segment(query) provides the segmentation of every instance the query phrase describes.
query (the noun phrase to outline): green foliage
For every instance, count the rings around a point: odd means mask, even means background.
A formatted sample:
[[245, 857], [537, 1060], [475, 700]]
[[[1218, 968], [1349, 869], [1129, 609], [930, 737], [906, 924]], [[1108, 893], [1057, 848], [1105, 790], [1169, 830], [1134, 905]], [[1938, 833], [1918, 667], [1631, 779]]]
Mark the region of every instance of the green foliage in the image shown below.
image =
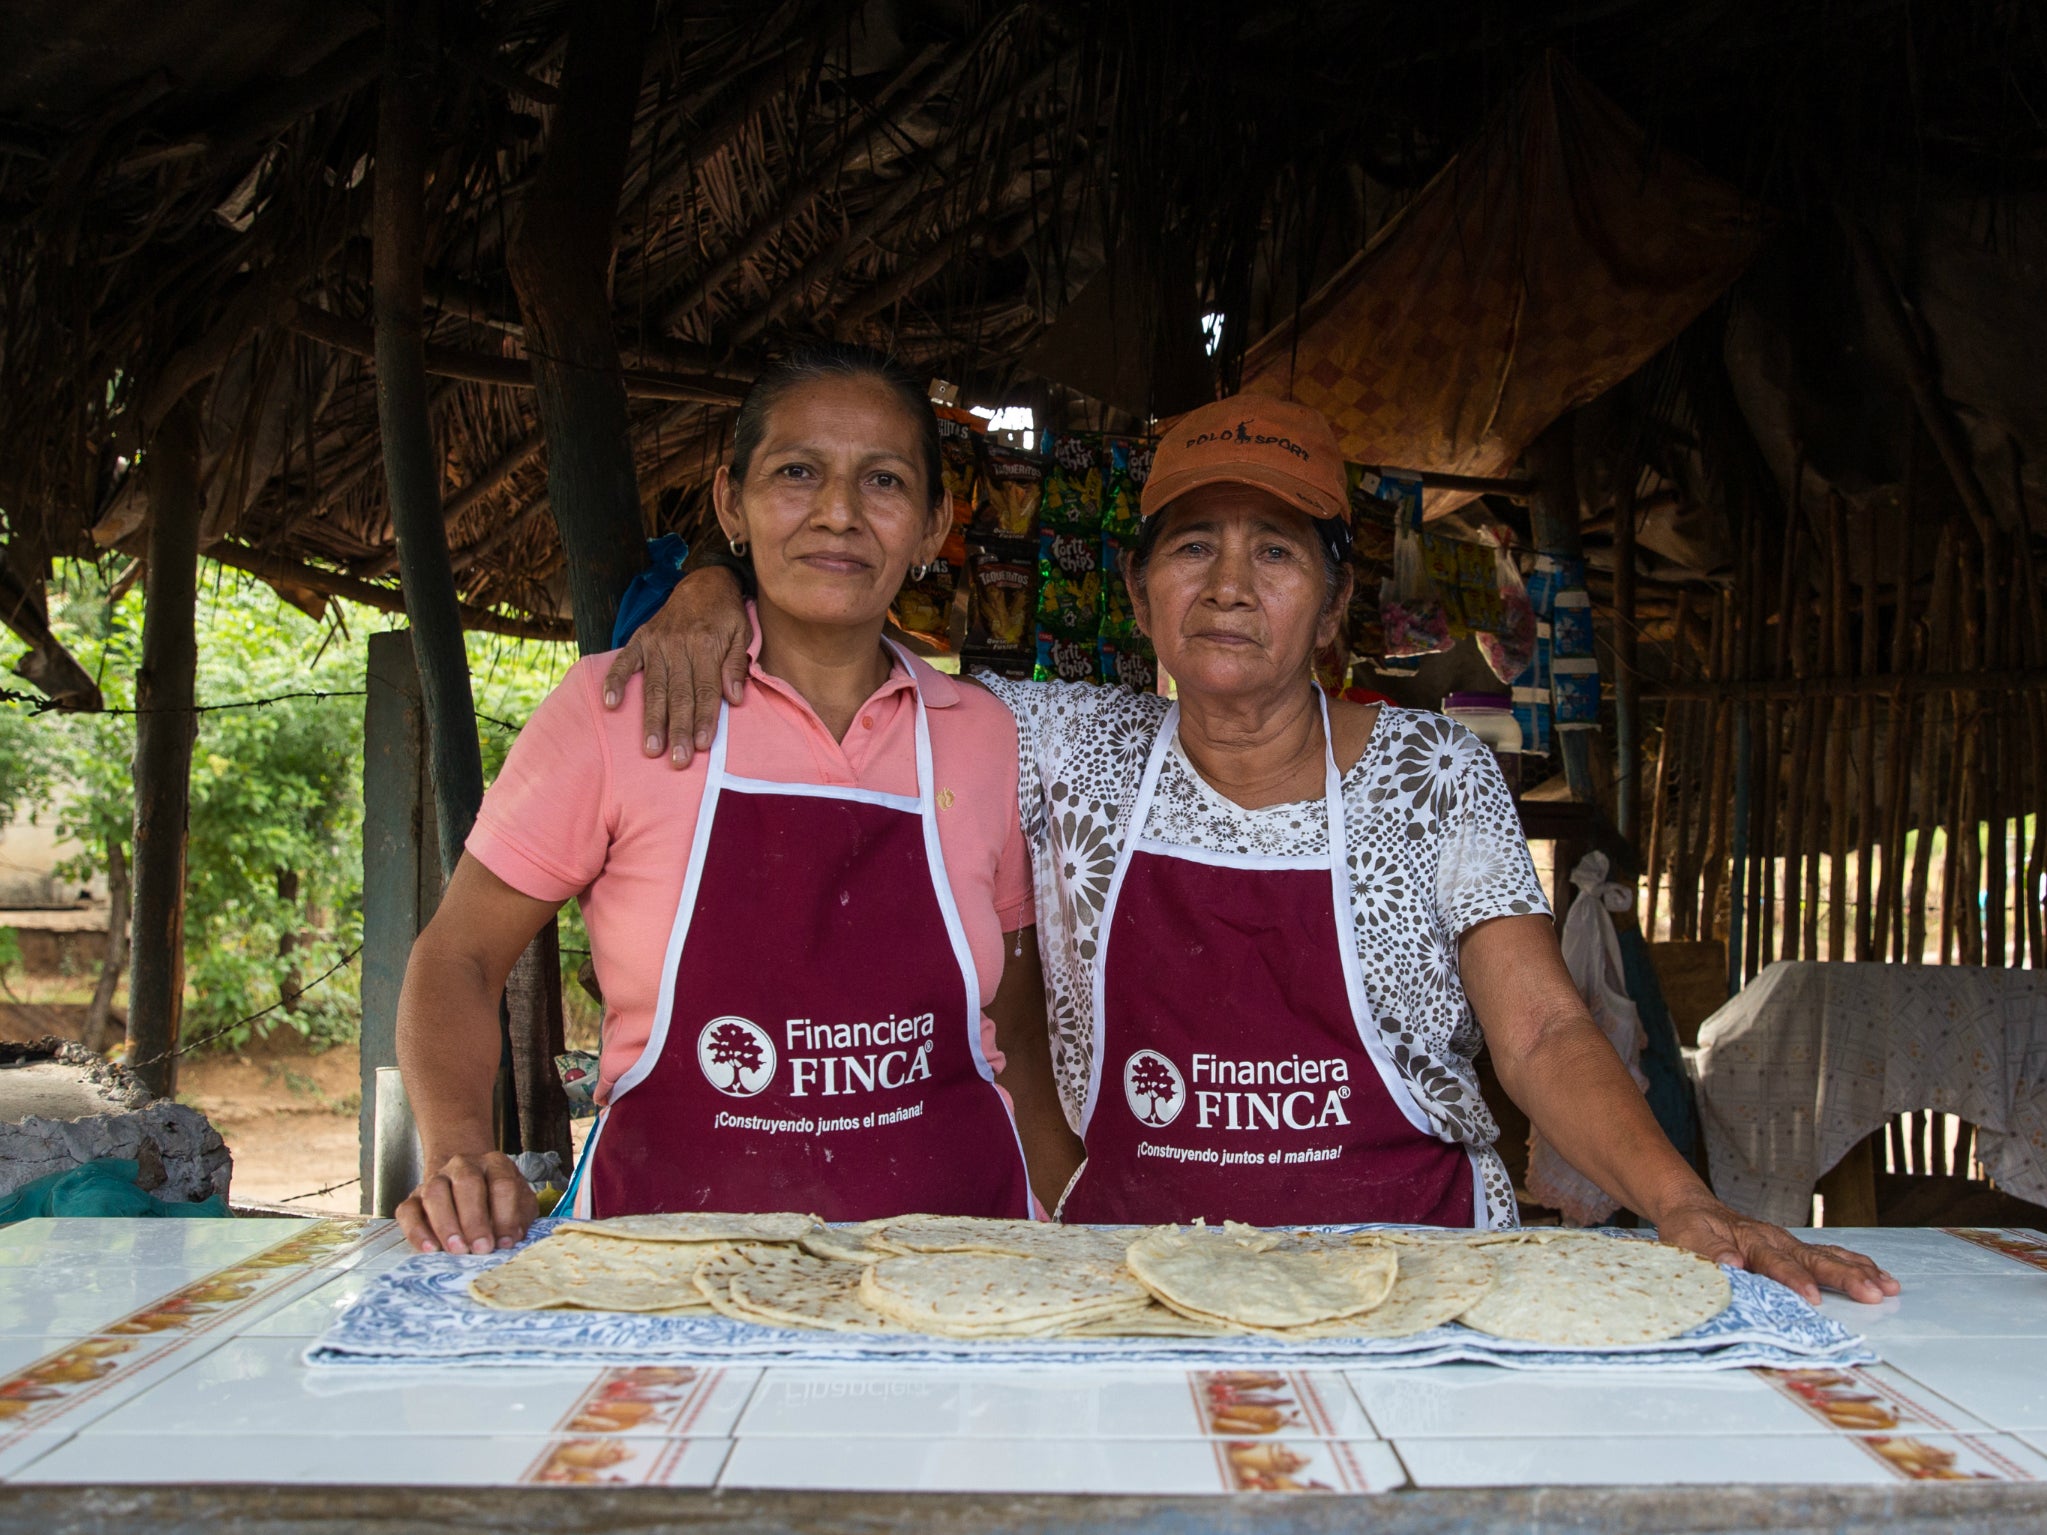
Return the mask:
[[[247, 576], [206, 564], [199, 598], [197, 699], [202, 706], [278, 699], [261, 707], [208, 709], [199, 716], [192, 768], [187, 880], [185, 1029], [188, 1039], [226, 1029], [219, 1044], [233, 1049], [281, 1020], [318, 1040], [351, 1037], [358, 1023], [358, 983], [351, 965], [254, 1026], [229, 1027], [319, 977], [361, 941], [362, 720], [367, 635], [403, 620], [349, 604], [335, 604], [324, 622], [311, 619]], [[0, 711], [0, 797], [53, 809], [59, 830], [87, 849], [65, 872], [83, 878], [105, 865], [105, 848], [130, 841], [134, 715], [34, 716], [12, 704]], [[143, 613], [138, 590], [111, 601], [109, 572], [88, 563], [61, 564], [51, 590], [52, 628], [100, 683], [110, 709], [131, 708]], [[562, 647], [470, 637], [478, 710], [517, 725], [574, 658]], [[494, 773], [513, 732], [482, 723], [486, 767]]]

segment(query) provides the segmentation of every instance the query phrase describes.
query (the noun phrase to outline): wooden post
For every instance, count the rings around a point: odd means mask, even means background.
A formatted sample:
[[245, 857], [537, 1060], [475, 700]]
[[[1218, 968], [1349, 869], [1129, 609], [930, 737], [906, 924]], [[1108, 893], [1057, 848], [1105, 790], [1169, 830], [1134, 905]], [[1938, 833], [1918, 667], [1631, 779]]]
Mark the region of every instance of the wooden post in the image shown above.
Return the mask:
[[444, 874], [452, 872], [482, 796], [482, 772], [459, 608], [440, 511], [441, 466], [432, 434], [423, 341], [424, 206], [429, 50], [426, 41], [431, 0], [387, 0], [387, 58], [380, 103], [373, 226], [373, 277], [378, 405], [390, 511], [424, 704], [436, 794], [438, 837]]
[[442, 882], [423, 697], [410, 634], [398, 631], [370, 635], [368, 642], [364, 743], [363, 942], [361, 961], [361, 1090], [359, 1115], [362, 1210], [373, 1215], [376, 1073], [379, 1067], [396, 1067], [396, 1015], [410, 947], [438, 903]]
[[[652, 15], [651, 0], [593, 0], [572, 9], [558, 102], [551, 114], [548, 142], [506, 257], [521, 311], [548, 456], [549, 502], [564, 550], [578, 645], [585, 655], [608, 649], [617, 605], [630, 581], [646, 564], [641, 504], [629, 434], [624, 381], [608, 292], [619, 204]], [[553, 1065], [564, 1035], [557, 928], [550, 923], [526, 952], [508, 980], [507, 1002], [517, 1115], [524, 1144], [535, 1150], [557, 1150], [566, 1163], [571, 1149], [567, 1103]]]
[[625, 391], [607, 289], [616, 221], [652, 10], [649, 0], [589, 0], [571, 9], [558, 106], [553, 109], [548, 142], [506, 259], [517, 292], [547, 444], [550, 501], [563, 544], [579, 645], [585, 654], [608, 649], [615, 608], [629, 580], [645, 566], [644, 534], [628, 428]]
[[1640, 767], [1637, 584], [1635, 537], [1637, 471], [1631, 462], [1624, 472], [1629, 476], [1616, 503], [1613, 546], [1615, 611], [1614, 634], [1616, 721], [1616, 820], [1622, 836], [1633, 844], [1640, 834], [1638, 801]]
[[151, 506], [144, 577], [145, 609], [141, 662], [137, 672], [131, 971], [127, 1035], [129, 1063], [145, 1086], [157, 1097], [173, 1096], [182, 1013], [184, 901], [190, 767], [195, 731], [195, 604], [200, 513], [198, 409], [187, 398], [169, 407], [141, 463]]
[[[441, 465], [432, 434], [423, 334], [424, 228], [428, 101], [437, 8], [431, 0], [387, 0], [385, 36], [386, 60], [379, 106], [372, 249], [378, 407], [390, 513], [419, 678], [434, 796], [438, 848], [443, 875], [452, 874], [482, 798], [482, 771], [461, 617], [440, 507]], [[512, 1095], [509, 1031], [502, 1040], [500, 1093], [507, 1149], [517, 1150], [517, 1118]]]

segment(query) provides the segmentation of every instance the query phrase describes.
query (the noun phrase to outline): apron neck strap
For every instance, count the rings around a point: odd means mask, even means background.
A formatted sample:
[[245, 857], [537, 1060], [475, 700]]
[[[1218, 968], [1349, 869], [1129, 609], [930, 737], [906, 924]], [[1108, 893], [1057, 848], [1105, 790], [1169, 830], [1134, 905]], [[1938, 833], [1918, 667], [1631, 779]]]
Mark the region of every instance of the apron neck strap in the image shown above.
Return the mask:
[[907, 650], [884, 635], [883, 644], [903, 667], [911, 683], [914, 708], [915, 760], [917, 789], [921, 812], [927, 819], [935, 813], [935, 775], [926, 704], [913, 660]]

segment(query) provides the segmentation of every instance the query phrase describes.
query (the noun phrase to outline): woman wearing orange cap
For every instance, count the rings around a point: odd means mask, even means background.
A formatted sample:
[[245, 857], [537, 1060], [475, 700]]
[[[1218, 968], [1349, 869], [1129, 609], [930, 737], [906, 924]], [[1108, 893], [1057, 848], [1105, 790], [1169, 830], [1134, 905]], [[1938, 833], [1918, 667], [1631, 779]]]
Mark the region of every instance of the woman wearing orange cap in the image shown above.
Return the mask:
[[[1570, 1163], [1657, 1226], [1665, 1240], [1777, 1277], [1814, 1299], [1822, 1283], [1871, 1301], [1897, 1286], [1864, 1257], [1809, 1245], [1722, 1206], [1671, 1146], [1570, 982], [1510, 797], [1488, 751], [1465, 729], [1430, 712], [1327, 701], [1311, 682], [1311, 657], [1334, 639], [1350, 593], [1348, 503], [1342, 459], [1327, 421], [1308, 407], [1242, 395], [1189, 413], [1162, 436], [1143, 496], [1144, 533], [1125, 570], [1139, 622], [1177, 686], [1177, 702], [1116, 689], [982, 679], [1017, 715], [1023, 767], [1021, 812], [1034, 855], [1055, 1075], [1085, 1155], [1059, 1207], [1062, 1218], [1103, 1223], [1234, 1219], [1260, 1224], [1362, 1221], [1511, 1227], [1517, 1212], [1472, 1062], [1483, 1037], [1507, 1090]], [[681, 658], [724, 648], [737, 605], [711, 575], [691, 579], [647, 636], [620, 654], [622, 672], [653, 653], [660, 673], [708, 674]]]

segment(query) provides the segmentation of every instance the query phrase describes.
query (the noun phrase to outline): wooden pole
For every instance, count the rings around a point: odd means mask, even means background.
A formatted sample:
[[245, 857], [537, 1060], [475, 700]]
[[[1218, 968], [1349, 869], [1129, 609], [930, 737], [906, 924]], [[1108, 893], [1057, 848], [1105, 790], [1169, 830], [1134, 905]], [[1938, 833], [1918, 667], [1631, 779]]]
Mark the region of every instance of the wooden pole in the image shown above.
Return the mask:
[[[2027, 871], [2020, 906], [2035, 969], [2047, 962], [2047, 913], [2043, 913], [2040, 891], [2047, 876], [2047, 797], [2041, 790], [2047, 783], [2047, 764], [2041, 760], [2047, 752], [2047, 709], [2035, 694], [2025, 697], [2028, 738], [2029, 780], [2026, 797], [2021, 801], [2021, 816], [2031, 816], [2034, 824], [2030, 856], [2021, 857]], [[2037, 665], [2047, 652], [2047, 614], [2032, 544], [2031, 523], [2016, 455], [2013, 464], [2014, 487], [2021, 513], [2016, 539], [2026, 618], [2021, 654], [2029, 665]]]
[[[1920, 761], [1919, 791], [1915, 799], [1916, 839], [1906, 905], [1906, 961], [1913, 963], [1925, 962], [1929, 913], [1932, 845], [1940, 820], [1942, 724], [1953, 699], [1932, 695], [1921, 719], [1922, 753]], [[1955, 581], [1957, 536], [1952, 522], [1942, 524], [1935, 548], [1932, 583], [1926, 615], [1913, 649], [1921, 666], [1931, 669], [1948, 667], [1953, 658], [1950, 617]]]
[[[614, 616], [628, 583], [646, 566], [645, 537], [626, 406], [627, 394], [608, 292], [618, 211], [653, 11], [651, 0], [593, 0], [572, 9], [557, 106], [552, 113], [548, 142], [506, 257], [525, 327], [548, 458], [548, 496], [564, 551], [578, 646], [585, 655], [610, 649]], [[567, 1106], [553, 1062], [564, 1036], [557, 926], [548, 924], [508, 977], [507, 1002], [519, 1124], [529, 1148], [571, 1154]]]
[[[482, 772], [461, 616], [440, 507], [441, 467], [432, 432], [422, 329], [428, 101], [436, 11], [433, 0], [386, 0], [386, 64], [380, 93], [372, 239], [378, 411], [391, 516], [425, 717], [435, 801], [438, 846], [443, 875], [452, 875], [482, 798]], [[501, 1037], [500, 1110], [507, 1150], [517, 1150], [516, 1107], [511, 1098], [509, 1031]]]
[[1635, 543], [1635, 469], [1631, 459], [1615, 512], [1614, 536], [1615, 588], [1614, 634], [1616, 722], [1616, 820], [1622, 836], [1631, 843], [1637, 841], [1640, 828], [1638, 803], [1640, 770], [1637, 581]]
[[[1982, 963], [2002, 969], [2007, 963], [2005, 905], [2008, 893], [2006, 827], [2002, 806], [2003, 752], [2003, 707], [2010, 694], [1984, 692], [1981, 697], [1978, 784], [1981, 796], [1971, 823], [1971, 837], [1978, 822], [1984, 826]], [[2005, 665], [2005, 622], [1997, 591], [2011, 571], [2000, 534], [1982, 541], [1984, 617], [1979, 661], [1986, 671]]]
[[136, 686], [131, 972], [127, 1028], [128, 1062], [145, 1087], [158, 1098], [174, 1095], [184, 979], [184, 896], [191, 760], [195, 733], [197, 542], [203, 506], [199, 485], [200, 445], [197, 406], [187, 396], [167, 408], [142, 461], [150, 506], [144, 586], [145, 617]]
[[[1851, 888], [1847, 866], [1851, 804], [1848, 793], [1848, 733], [1852, 710], [1846, 701], [1836, 700], [1827, 706], [1826, 791], [1828, 801], [1827, 958], [1839, 962], [1851, 957], [1847, 942], [1848, 893]], [[1828, 495], [1828, 593], [1830, 669], [1844, 671], [1850, 666], [1846, 514], [1842, 497], [1835, 491]]]
[[[1858, 777], [1855, 801], [1855, 959], [1873, 960], [1877, 946], [1877, 889], [1875, 885], [1875, 832], [1877, 828], [1877, 703], [1865, 695], [1855, 714]], [[1870, 539], [1866, 551], [1869, 564], [1863, 573], [1863, 676], [1877, 676], [1877, 543]], [[1893, 718], [1890, 729], [1898, 729], [1898, 720]]]
[[[1711, 706], [1711, 755], [1707, 781], [1708, 815], [1702, 855], [1700, 938], [1729, 937], [1721, 918], [1721, 901], [1726, 885], [1733, 739], [1731, 703], [1717, 702]], [[1724, 679], [1732, 675], [1735, 648], [1733, 592], [1722, 591], [1715, 602], [1715, 662], [1717, 674]]]
[[560, 91], [546, 146], [506, 259], [519, 301], [548, 450], [549, 498], [565, 552], [579, 647], [587, 654], [608, 649], [617, 602], [646, 559], [620, 360], [607, 285], [615, 248], [615, 227], [652, 13], [651, 0], [589, 0], [571, 9]]

